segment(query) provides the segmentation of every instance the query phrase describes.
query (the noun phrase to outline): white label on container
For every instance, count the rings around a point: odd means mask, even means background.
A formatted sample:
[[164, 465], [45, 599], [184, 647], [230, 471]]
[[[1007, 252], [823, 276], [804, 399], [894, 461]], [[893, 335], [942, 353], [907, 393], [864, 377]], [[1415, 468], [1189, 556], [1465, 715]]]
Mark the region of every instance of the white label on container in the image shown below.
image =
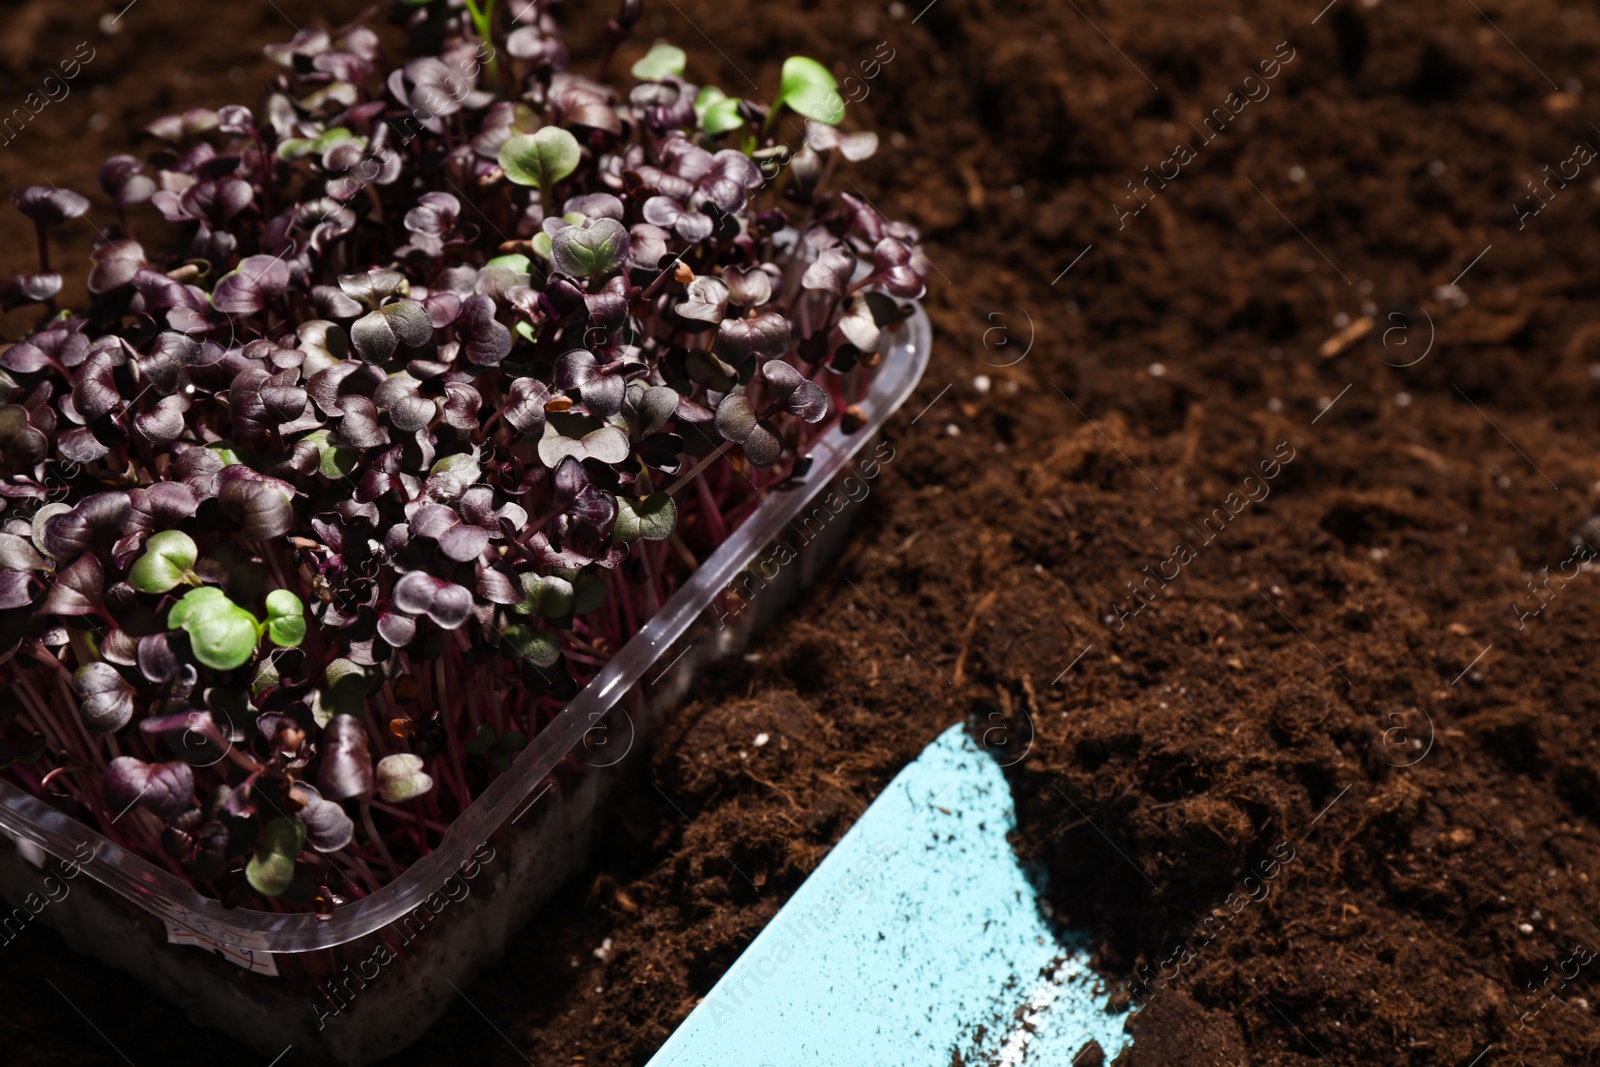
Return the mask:
[[226, 945], [167, 920], [168, 943], [191, 945], [219, 954], [239, 966], [254, 973], [275, 976], [279, 975], [273, 954], [262, 950]]

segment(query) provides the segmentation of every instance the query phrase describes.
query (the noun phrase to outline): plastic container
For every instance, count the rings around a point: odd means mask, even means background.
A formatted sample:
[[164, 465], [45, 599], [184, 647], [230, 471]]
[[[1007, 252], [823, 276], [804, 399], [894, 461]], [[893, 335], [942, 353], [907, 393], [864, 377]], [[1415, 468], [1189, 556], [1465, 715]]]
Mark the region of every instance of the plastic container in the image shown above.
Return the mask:
[[[640, 760], [656, 727], [707, 665], [742, 650], [754, 632], [791, 600], [843, 545], [856, 489], [821, 497], [914, 389], [928, 364], [932, 331], [921, 307], [898, 330], [861, 407], [869, 421], [852, 435], [835, 426], [810, 448], [814, 463], [798, 489], [771, 493], [574, 699], [454, 822], [437, 848], [379, 891], [339, 908], [331, 918], [224, 908], [170, 873], [134, 855], [10, 783], [0, 781], [0, 829], [17, 843], [16, 851], [0, 849], [0, 895], [14, 911], [0, 917], [0, 938], [7, 940], [31, 920], [57, 928], [71, 947], [131, 973], [185, 1010], [194, 1022], [224, 1030], [271, 1059], [292, 1045], [299, 1061], [358, 1066], [394, 1053], [416, 1040], [503, 949], [507, 938], [589, 859], [606, 797]], [[785, 545], [740, 585], [748, 595], [742, 611], [712, 604], [744, 570], [779, 542]], [[878, 469], [866, 460], [854, 476], [866, 486]]]

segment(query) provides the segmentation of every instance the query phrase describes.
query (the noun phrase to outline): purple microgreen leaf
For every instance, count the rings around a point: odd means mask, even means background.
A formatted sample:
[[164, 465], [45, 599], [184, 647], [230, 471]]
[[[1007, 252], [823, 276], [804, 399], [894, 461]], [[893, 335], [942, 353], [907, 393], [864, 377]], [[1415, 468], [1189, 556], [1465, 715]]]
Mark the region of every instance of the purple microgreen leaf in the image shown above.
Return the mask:
[[91, 205], [89, 200], [78, 193], [49, 186], [29, 186], [14, 192], [12, 198], [19, 211], [41, 226], [54, 226], [87, 213]]
[[59, 273], [47, 272], [34, 274], [16, 274], [0, 277], [0, 310], [8, 311], [29, 304], [44, 303], [54, 298], [62, 289], [62, 277]]
[[763, 365], [762, 374], [769, 386], [769, 394], [783, 409], [809, 423], [819, 422], [826, 416], [828, 408], [827, 396], [819, 386], [808, 380], [789, 364], [780, 360], [772, 360]]
[[84, 420], [92, 421], [110, 412], [120, 405], [123, 399], [115, 378], [115, 366], [111, 356], [104, 352], [95, 352], [78, 367], [73, 377], [72, 397], [74, 406]]
[[181, 650], [175, 646], [176, 636], [169, 633], [157, 633], [140, 638], [136, 644], [136, 663], [142, 675], [151, 682], [164, 685], [178, 674], [181, 667], [180, 658]]
[[94, 661], [80, 668], [74, 673], [73, 688], [80, 700], [80, 711], [85, 725], [92, 734], [107, 734], [119, 730], [131, 721], [134, 711], [133, 692], [116, 668], [104, 662]]
[[234, 464], [223, 468], [217, 477], [217, 496], [224, 514], [238, 525], [242, 534], [252, 540], [265, 540], [285, 535], [293, 525], [294, 513], [293, 503], [294, 491], [290, 483], [261, 474], [246, 466]]
[[774, 292], [774, 275], [760, 266], [735, 266], [724, 271], [723, 278], [728, 287], [731, 301], [741, 307], [750, 308], [761, 306], [771, 300]]
[[802, 288], [824, 291], [842, 297], [852, 279], [857, 263], [856, 257], [843, 245], [835, 245], [821, 251], [815, 261], [808, 266], [802, 278]]
[[411, 300], [400, 300], [368, 313], [356, 321], [351, 327], [350, 336], [352, 344], [364, 359], [377, 363], [385, 362], [392, 357], [402, 343], [413, 347], [422, 345], [432, 337], [433, 327], [427, 312], [419, 302]]
[[332, 802], [372, 793], [374, 784], [372, 761], [369, 752], [368, 735], [360, 720], [350, 714], [335, 714], [323, 730], [319, 745], [319, 765], [317, 775], [317, 787], [321, 795]]
[[413, 640], [417, 631], [417, 623], [414, 618], [399, 612], [381, 612], [376, 625], [378, 635], [387, 643], [396, 648], [404, 648]]
[[40, 547], [58, 561], [70, 560], [93, 547], [96, 542], [108, 540], [120, 532], [132, 507], [127, 492], [107, 492], [89, 495], [69, 509], [56, 513], [44, 523]]
[[744, 393], [730, 393], [723, 399], [716, 412], [716, 427], [724, 438], [740, 445], [752, 464], [757, 467], [771, 466], [781, 456], [782, 440], [774, 428], [761, 419]]
[[599, 292], [585, 294], [583, 300], [591, 323], [609, 330], [620, 328], [626, 322], [630, 306], [628, 285], [622, 276], [618, 275], [608, 280]]
[[558, 388], [577, 391], [585, 405], [592, 414], [604, 418], [619, 413], [625, 397], [626, 383], [620, 376], [603, 373], [593, 353], [583, 349], [575, 349], [562, 354], [556, 361], [555, 382]]
[[112, 760], [108, 766], [103, 783], [103, 793], [109, 808], [120, 814], [138, 804], [162, 819], [174, 819], [193, 807], [194, 777], [191, 767], [180, 761], [149, 764], [134, 757], [122, 756]]
[[219, 280], [212, 294], [212, 304], [217, 310], [230, 314], [254, 314], [263, 310], [270, 301], [283, 294], [289, 286], [291, 279], [290, 267], [278, 257], [257, 255], [245, 258], [236, 269]]
[[428, 538], [438, 543], [442, 552], [449, 558], [458, 562], [465, 562], [476, 559], [488, 545], [490, 532], [478, 526], [465, 524], [451, 508], [436, 504], [425, 504], [411, 515], [410, 525], [413, 536]]
[[106, 242], [96, 247], [90, 255], [94, 265], [88, 277], [87, 287], [91, 294], [100, 294], [110, 292], [130, 284], [139, 271], [148, 268], [144, 251], [139, 242], [129, 239], [120, 239]]
[[520, 433], [535, 436], [542, 435], [546, 420], [545, 406], [551, 397], [544, 383], [533, 377], [523, 377], [515, 380], [508, 391], [506, 402], [502, 409], [502, 419]]
[[150, 411], [134, 415], [132, 429], [154, 449], [164, 450], [181, 436], [185, 428], [184, 414], [192, 407], [189, 398], [182, 395], [164, 396]]
[[685, 287], [685, 300], [674, 309], [682, 317], [714, 325], [720, 324], [725, 316], [730, 295], [730, 287], [721, 279], [707, 275], [699, 275]]
[[339, 288], [348, 296], [375, 310], [387, 299], [405, 296], [410, 291], [406, 277], [397, 271], [374, 268], [363, 273], [340, 275], [338, 279]]
[[465, 622], [472, 610], [472, 594], [464, 588], [420, 571], [411, 571], [401, 577], [394, 587], [393, 596], [396, 607], [410, 615], [426, 615], [444, 629], [455, 629]]
[[349, 845], [354, 835], [354, 822], [346, 813], [341, 805], [323, 797], [308, 782], [295, 782], [290, 796], [301, 804], [297, 816], [305, 826], [306, 842], [318, 852], [335, 852]]
[[481, 366], [496, 366], [512, 351], [511, 330], [496, 320], [495, 302], [487, 296], [475, 295], [464, 300], [458, 329], [463, 342], [463, 350], [469, 362]]
[[105, 577], [103, 568], [97, 557], [91, 554], [82, 554], [59, 573], [40, 609], [41, 615], [80, 616], [92, 615], [99, 611], [104, 593]]
[[715, 347], [715, 353], [734, 365], [744, 364], [752, 359], [774, 359], [786, 354], [792, 343], [792, 336], [788, 320], [776, 311], [761, 312], [753, 318], [724, 320], [719, 330]]

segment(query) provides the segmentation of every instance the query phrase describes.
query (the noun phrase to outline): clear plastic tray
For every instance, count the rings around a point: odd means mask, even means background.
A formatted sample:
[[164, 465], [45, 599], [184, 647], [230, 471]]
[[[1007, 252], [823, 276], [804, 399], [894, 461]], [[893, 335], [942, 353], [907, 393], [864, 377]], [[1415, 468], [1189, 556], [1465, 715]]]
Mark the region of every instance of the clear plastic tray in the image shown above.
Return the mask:
[[[362, 1063], [404, 1047], [443, 1011], [453, 993], [434, 978], [468, 979], [500, 953], [505, 937], [587, 861], [600, 799], [635, 760], [607, 763], [592, 754], [571, 785], [556, 789], [555, 770], [629, 693], [627, 731], [618, 740], [640, 751], [662, 715], [680, 699], [701, 667], [742, 648], [757, 625], [789, 598], [776, 589], [733, 618], [713, 618], [712, 601], [795, 521], [877, 433], [918, 384], [928, 363], [932, 330], [922, 308], [900, 327], [862, 403], [867, 425], [848, 435], [837, 424], [810, 448], [813, 464], [799, 488], [770, 494], [555, 719], [536, 735], [514, 764], [457, 817], [437, 848], [380, 891], [340, 907], [331, 918], [225, 908], [168, 872], [120, 847], [12, 784], [0, 781], [0, 827], [33, 866], [12, 855], [0, 858], [0, 895], [14, 902], [37, 887], [43, 853], [65, 862], [94, 852], [68, 898], [43, 910], [41, 920], [60, 929], [74, 947], [138, 974], [187, 1009], [195, 1021], [220, 1026], [271, 1055], [297, 1034], [314, 1047], [301, 1049], [326, 1062]], [[315, 953], [362, 940], [376, 945], [461, 870], [487, 840], [497, 853], [460, 907], [448, 908], [428, 933], [435, 967], [417, 951], [402, 953], [380, 982], [405, 988], [361, 996], [334, 1022], [318, 1018], [302, 991], [289, 992], [284, 982], [159, 939], [159, 924], [145, 923], [148, 945], [121, 943], [111, 928], [139, 917], [116, 897], [164, 922], [168, 941], [178, 933], [269, 963], [274, 955]], [[792, 596], [843, 539], [845, 519], [835, 517], [779, 581]], [[313, 1028], [272, 1016], [275, 1002], [291, 996]], [[184, 972], [197, 966], [209, 972], [209, 983]], [[415, 1001], [408, 1011], [395, 997]]]

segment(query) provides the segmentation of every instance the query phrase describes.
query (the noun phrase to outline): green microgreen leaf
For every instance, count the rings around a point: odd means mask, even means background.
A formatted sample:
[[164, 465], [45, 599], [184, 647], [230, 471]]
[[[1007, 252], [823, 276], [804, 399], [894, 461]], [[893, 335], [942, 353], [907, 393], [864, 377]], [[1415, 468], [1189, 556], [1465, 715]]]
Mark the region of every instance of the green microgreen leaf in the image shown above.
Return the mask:
[[207, 586], [191, 590], [168, 612], [168, 629], [182, 628], [188, 635], [196, 659], [203, 665], [216, 670], [233, 670], [248, 661], [253, 653], [260, 635], [258, 621], [250, 612], [235, 604], [218, 588]]
[[694, 107], [698, 127], [707, 134], [717, 135], [737, 129], [744, 125], [744, 120], [739, 111], [740, 99], [728, 96], [716, 86], [705, 86], [699, 92]]
[[295, 860], [305, 843], [305, 828], [297, 821], [281, 817], [270, 821], [263, 830], [253, 855], [246, 868], [246, 877], [252, 887], [267, 897], [277, 897], [290, 887], [294, 874]]
[[827, 68], [816, 61], [802, 56], [792, 56], [783, 64], [780, 94], [771, 107], [774, 113], [783, 105], [800, 115], [828, 125], [838, 125], [844, 116], [844, 103], [837, 90], [837, 82]]
[[618, 498], [618, 513], [615, 524], [615, 538], [629, 544], [639, 540], [660, 541], [669, 538], [676, 527], [677, 511], [675, 501], [667, 493], [658, 491], [642, 499]]
[[299, 646], [305, 637], [307, 628], [302, 601], [293, 593], [285, 589], [277, 589], [268, 593], [265, 601], [267, 613], [266, 626], [268, 634], [273, 643], [279, 647], [290, 648]]
[[165, 593], [184, 581], [196, 582], [193, 569], [197, 561], [198, 549], [192, 538], [186, 533], [176, 530], [165, 530], [152, 535], [146, 543], [145, 553], [136, 560], [129, 571], [128, 581], [137, 591], [145, 593]]
[[560, 658], [560, 635], [554, 630], [536, 630], [521, 624], [514, 624], [507, 627], [502, 636], [502, 648], [515, 657], [527, 659], [540, 669], [552, 667]]
[[661, 81], [670, 76], [682, 76], [686, 69], [687, 55], [682, 49], [667, 43], [657, 41], [646, 55], [632, 65], [631, 72], [636, 79], [647, 81]]
[[557, 126], [545, 126], [533, 134], [517, 134], [507, 139], [499, 149], [498, 160], [508, 179], [514, 183], [546, 191], [575, 171], [581, 158], [578, 140], [569, 132]]

